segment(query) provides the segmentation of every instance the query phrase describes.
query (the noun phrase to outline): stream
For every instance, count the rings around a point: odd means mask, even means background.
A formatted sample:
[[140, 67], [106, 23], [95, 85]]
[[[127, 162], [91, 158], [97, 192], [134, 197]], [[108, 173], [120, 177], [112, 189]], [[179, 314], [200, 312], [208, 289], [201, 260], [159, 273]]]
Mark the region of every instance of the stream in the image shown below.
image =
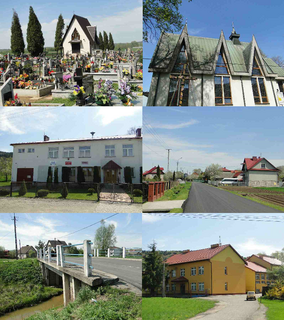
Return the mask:
[[20, 320], [25, 319], [37, 313], [48, 310], [53, 308], [62, 306], [62, 308], [64, 304], [63, 299], [63, 294], [56, 296], [46, 301], [32, 307], [29, 307], [14, 311], [4, 315], [5, 316], [0, 316], [0, 320]]

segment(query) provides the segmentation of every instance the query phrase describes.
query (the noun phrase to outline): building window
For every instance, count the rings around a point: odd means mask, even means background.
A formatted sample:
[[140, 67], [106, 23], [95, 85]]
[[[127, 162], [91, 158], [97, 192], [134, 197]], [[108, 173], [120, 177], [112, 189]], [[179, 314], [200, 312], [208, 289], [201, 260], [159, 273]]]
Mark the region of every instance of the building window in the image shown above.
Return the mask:
[[51, 158], [58, 158], [58, 154], [59, 148], [57, 147], [55, 148], [49, 148], [49, 150], [48, 157]]
[[260, 281], [256, 281], [256, 284], [260, 284]]
[[172, 277], [176, 277], [176, 270], [172, 270]]
[[195, 276], [196, 274], [196, 267], [192, 268], [191, 269], [191, 276]]
[[265, 164], [261, 164], [261, 168], [264, 169], [265, 169], [266, 165], [265, 167]]
[[265, 281], [260, 282], [263, 284], [265, 284]]
[[267, 281], [267, 285], [270, 285], [270, 283], [271, 282]]
[[199, 284], [199, 291], [204, 291], [204, 282], [200, 283]]
[[185, 269], [181, 269], [180, 271], [180, 275], [184, 277], [185, 275]]
[[90, 154], [91, 147], [89, 146], [82, 146], [84, 147], [79, 147], [79, 157], [82, 158], [89, 158], [91, 157]]
[[170, 289], [170, 285], [168, 283], [166, 286], [166, 290], [168, 293]]
[[80, 40], [80, 36], [76, 28], [75, 28], [74, 32], [72, 34], [71, 38], [72, 40], [76, 40], [79, 41]]
[[228, 291], [228, 283], [226, 281], [225, 286], [225, 291]]
[[176, 290], [176, 285], [174, 284], [170, 285], [172, 286], [172, 291], [175, 292]]
[[227, 267], [225, 267], [224, 270], [225, 275], [227, 275]]
[[203, 275], [204, 273], [204, 267], [202, 266], [201, 265], [198, 269], [198, 273], [199, 275]]
[[127, 145], [123, 145], [123, 157], [132, 157], [133, 155], [133, 145], [131, 144]]
[[254, 57], [252, 73], [252, 77], [253, 76], [251, 80], [253, 93], [254, 97], [255, 104], [268, 103], [268, 99], [265, 86], [264, 80], [261, 70], [259, 66], [258, 60]]
[[191, 289], [192, 291], [196, 291], [196, 283], [191, 283]]
[[254, 58], [253, 63], [252, 75], [257, 76], [262, 76], [262, 73], [257, 60], [255, 56]]
[[25, 149], [18, 149], [18, 153], [25, 153]]
[[28, 153], [34, 153], [35, 151], [35, 149], [33, 148], [28, 148]]
[[221, 50], [219, 54], [218, 59], [216, 65], [215, 74], [222, 74], [220, 75], [227, 74], [228, 76], [229, 72], [227, 65], [227, 62], [225, 56], [223, 52], [223, 50]]
[[108, 157], [115, 157], [115, 145], [106, 145], [105, 148], [105, 156]]
[[85, 182], [93, 182], [93, 168], [88, 167], [84, 167], [83, 169], [82, 167], [82, 170], [84, 174]]
[[63, 157], [66, 158], [74, 158], [74, 147], [66, 147], [65, 149], [64, 147], [63, 153]]
[[260, 276], [257, 272], [256, 274], [256, 280], [259, 280], [260, 278]]
[[265, 274], [261, 274], [261, 279], [264, 280], [265, 280]]

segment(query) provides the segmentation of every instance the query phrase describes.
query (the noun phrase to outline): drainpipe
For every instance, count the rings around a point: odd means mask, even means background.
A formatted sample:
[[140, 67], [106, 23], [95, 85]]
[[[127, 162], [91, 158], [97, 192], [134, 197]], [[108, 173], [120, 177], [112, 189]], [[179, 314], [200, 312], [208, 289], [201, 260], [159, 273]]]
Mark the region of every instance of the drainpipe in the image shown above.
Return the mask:
[[201, 86], [201, 105], [202, 107], [204, 103], [203, 99], [204, 91], [203, 84], [204, 86], [204, 76], [202, 72]]
[[240, 77], [242, 89], [242, 92], [243, 96], [244, 106], [246, 106], [245, 94], [244, 93], [243, 80], [241, 75]]

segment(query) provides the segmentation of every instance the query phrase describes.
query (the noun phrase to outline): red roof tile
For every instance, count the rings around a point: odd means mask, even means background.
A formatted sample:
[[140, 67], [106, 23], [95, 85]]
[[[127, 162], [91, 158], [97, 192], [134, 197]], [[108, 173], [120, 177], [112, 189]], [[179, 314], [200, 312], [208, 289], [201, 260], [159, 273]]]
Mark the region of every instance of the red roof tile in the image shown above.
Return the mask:
[[[144, 172], [143, 175], [151, 174], [152, 173], [153, 174], [158, 173], [154, 171], [158, 168], [156, 166], [154, 167], [149, 170]], [[164, 168], [162, 167], [160, 167], [161, 173], [164, 174]]]
[[[279, 171], [278, 169], [274, 167], [267, 159], [259, 157], [255, 157], [255, 156], [251, 158], [245, 158], [244, 161], [245, 166], [246, 164], [247, 170], [262, 171]], [[263, 160], [263, 159], [265, 160], [273, 166], [275, 169], [253, 169], [257, 164]]]
[[233, 172], [230, 170], [225, 167], [223, 167], [222, 170], [222, 172]]
[[258, 265], [258, 264], [248, 261], [247, 260], [247, 265], [246, 267], [256, 272], [261, 272], [266, 273], [267, 269], [263, 267]]

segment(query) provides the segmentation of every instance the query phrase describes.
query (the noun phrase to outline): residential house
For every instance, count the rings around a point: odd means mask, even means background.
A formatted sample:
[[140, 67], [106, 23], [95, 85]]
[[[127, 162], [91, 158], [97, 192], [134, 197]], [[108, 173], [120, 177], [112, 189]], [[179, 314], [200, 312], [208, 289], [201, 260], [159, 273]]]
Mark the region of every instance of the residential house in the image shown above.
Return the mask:
[[181, 34], [175, 34], [162, 32], [151, 61], [148, 70], [153, 73], [147, 104], [149, 106], [278, 106], [280, 97], [283, 92], [284, 70], [261, 51], [254, 36], [250, 42], [240, 41], [240, 35], [234, 27], [228, 40], [222, 30], [219, 39], [190, 36], [186, 24]]
[[[225, 178], [238, 178], [239, 182], [242, 182], [243, 180], [242, 175], [240, 173], [243, 173], [240, 171], [234, 170], [230, 170], [225, 167], [224, 166], [221, 170], [221, 173], [215, 177], [216, 182], [217, 181], [221, 181]], [[237, 172], [241, 172], [239, 173]]]
[[54, 239], [55, 240], [48, 240], [48, 242], [46, 244], [45, 248], [47, 249], [49, 247], [51, 248], [51, 252], [56, 252], [56, 247], [57, 245], [61, 245], [65, 246], [68, 244], [64, 241], [62, 241]]
[[248, 261], [253, 262], [269, 270], [271, 270], [276, 267], [283, 265], [283, 262], [282, 262], [274, 257], [261, 254], [257, 254], [259, 255], [253, 255], [246, 259]]
[[242, 164], [242, 170], [244, 178], [244, 182], [245, 182], [247, 186], [256, 187], [262, 187], [260, 186], [269, 187], [274, 187], [278, 186], [279, 178], [279, 169], [278, 169], [266, 159], [264, 158], [254, 156], [251, 158], [245, 158]]
[[198, 295], [234, 294], [242, 294], [246, 293], [245, 271], [246, 262], [236, 251], [230, 244], [224, 245], [214, 244], [209, 248], [193, 251], [187, 250], [180, 254], [173, 255], [165, 261], [167, 271], [169, 275], [166, 291], [169, 295], [183, 294]]
[[[154, 179], [157, 175], [157, 168], [156, 166], [150, 169], [151, 170], [146, 171], [143, 173], [143, 177], [146, 179]], [[161, 181], [164, 181], [164, 168], [162, 167], [160, 167], [160, 177]]]
[[52, 179], [54, 182], [56, 174], [58, 178], [58, 182], [79, 182], [78, 175], [82, 178], [82, 173], [85, 182], [125, 183], [126, 169], [132, 177], [132, 183], [141, 183], [142, 161], [142, 140], [141, 129], [139, 128], [134, 135], [117, 136], [107, 137], [98, 137], [82, 139], [73, 139], [51, 140], [45, 135], [43, 141], [14, 143], [10, 145], [14, 147], [13, 151], [12, 182], [20, 182], [24, 180], [27, 182], [46, 182], [51, 169]]
[[267, 273], [267, 269], [264, 267], [253, 262], [249, 261], [247, 261], [246, 270], [246, 291], [253, 291], [257, 293], [262, 293], [262, 288], [267, 286], [271, 284], [271, 282], [268, 278]]
[[21, 247], [19, 251], [18, 252], [18, 258], [21, 259], [29, 258], [32, 253], [33, 253], [34, 257], [36, 257], [36, 249], [32, 246], [26, 245], [28, 246], [25, 246]]
[[99, 43], [100, 45], [99, 39], [97, 35], [97, 26], [91, 26], [90, 22], [85, 18], [74, 14], [67, 28], [62, 40], [63, 54], [66, 55], [81, 55], [79, 54], [85, 55], [90, 54], [92, 55], [95, 50], [99, 49]]

